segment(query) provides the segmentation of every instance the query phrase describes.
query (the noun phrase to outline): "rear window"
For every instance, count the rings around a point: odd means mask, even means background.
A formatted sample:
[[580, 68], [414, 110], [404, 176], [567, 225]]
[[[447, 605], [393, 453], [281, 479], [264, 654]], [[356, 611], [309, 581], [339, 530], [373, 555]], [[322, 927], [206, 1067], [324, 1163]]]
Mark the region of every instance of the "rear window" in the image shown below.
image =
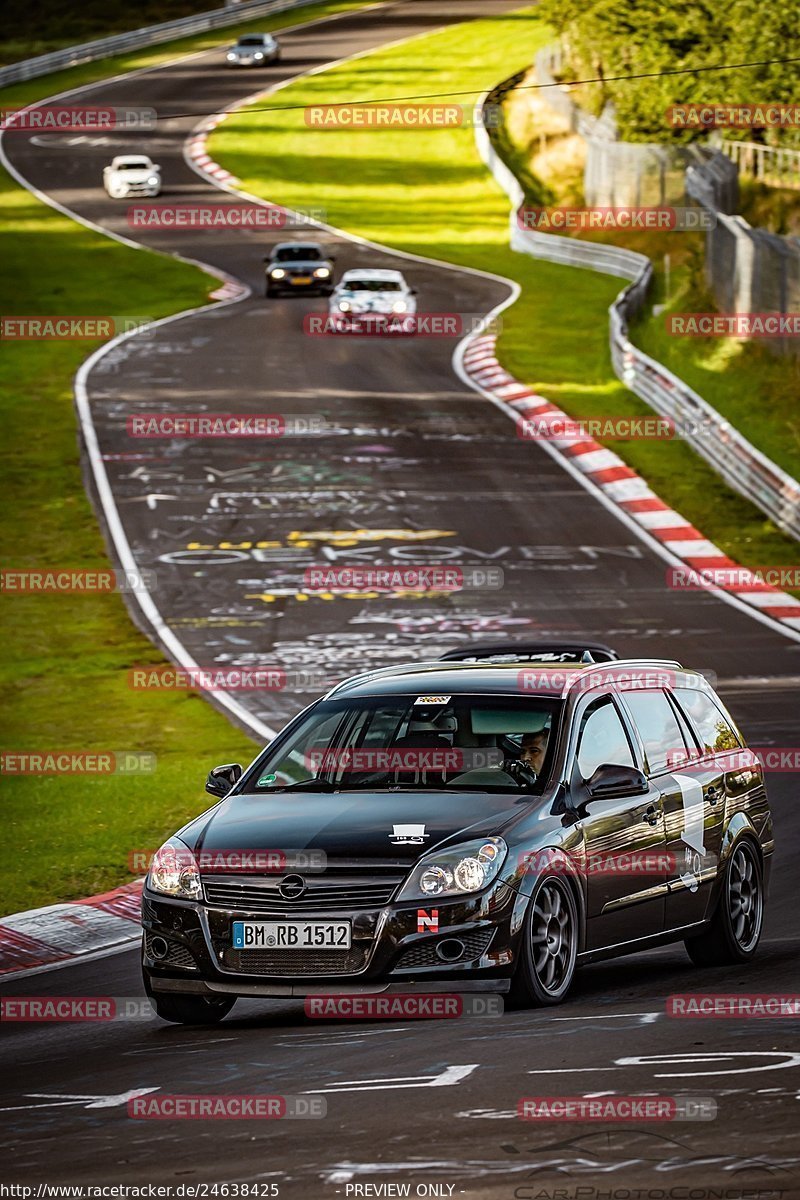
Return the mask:
[[701, 745], [708, 754], [741, 747], [741, 743], [734, 729], [721, 710], [707, 694], [694, 689], [684, 688], [676, 688], [674, 694], [680, 706], [696, 733]]

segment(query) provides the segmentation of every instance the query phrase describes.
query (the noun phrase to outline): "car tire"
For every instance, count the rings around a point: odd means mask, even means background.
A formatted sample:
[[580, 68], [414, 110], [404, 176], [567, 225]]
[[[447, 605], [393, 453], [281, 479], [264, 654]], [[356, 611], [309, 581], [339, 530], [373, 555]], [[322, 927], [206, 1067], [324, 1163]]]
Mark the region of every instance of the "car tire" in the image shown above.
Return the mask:
[[524, 919], [519, 962], [512, 983], [510, 998], [514, 1006], [524, 1007], [554, 1005], [562, 1002], [570, 990], [575, 972], [579, 935], [578, 909], [574, 893], [567, 880], [558, 875], [546, 874], [538, 880], [530, 899]]
[[734, 845], [726, 865], [721, 893], [710, 924], [701, 934], [685, 939], [684, 945], [694, 965], [700, 967], [733, 965], [749, 961], [756, 953], [763, 927], [765, 899], [763, 870], [759, 853], [750, 839], [744, 838]]

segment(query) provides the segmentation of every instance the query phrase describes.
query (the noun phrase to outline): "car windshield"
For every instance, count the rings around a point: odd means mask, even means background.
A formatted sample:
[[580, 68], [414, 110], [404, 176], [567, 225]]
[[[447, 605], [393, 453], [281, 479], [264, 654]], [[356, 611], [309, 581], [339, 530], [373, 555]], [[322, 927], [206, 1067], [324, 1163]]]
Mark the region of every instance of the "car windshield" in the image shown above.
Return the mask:
[[146, 160], [135, 160], [133, 161], [129, 161], [119, 164], [117, 168], [119, 170], [139, 170], [152, 169], [149, 162]]
[[551, 699], [496, 696], [407, 696], [323, 700], [307, 713], [286, 739], [260, 757], [244, 781], [243, 790], [248, 793], [292, 790], [343, 791], [398, 788], [403, 790], [542, 791], [547, 780], [553, 755], [560, 702]]
[[399, 282], [392, 280], [356, 279], [346, 281], [343, 285], [344, 289], [351, 291], [369, 291], [373, 292], [386, 291], [398, 291], [402, 290], [402, 286]]
[[239, 38], [237, 45], [243, 47], [261, 47], [265, 44], [265, 39], [259, 35], [253, 36], [246, 36]]
[[323, 255], [317, 248], [308, 246], [293, 246], [276, 250], [273, 257], [275, 261], [283, 262], [290, 261], [315, 261], [323, 259]]

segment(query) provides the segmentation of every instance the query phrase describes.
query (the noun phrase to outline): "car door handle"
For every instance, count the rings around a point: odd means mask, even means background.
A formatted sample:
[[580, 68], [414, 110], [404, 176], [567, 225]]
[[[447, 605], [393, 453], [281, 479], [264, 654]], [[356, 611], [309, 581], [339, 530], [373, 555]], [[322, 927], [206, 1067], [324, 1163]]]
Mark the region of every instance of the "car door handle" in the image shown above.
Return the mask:
[[649, 825], [654, 826], [658, 824], [660, 817], [659, 809], [654, 805], [651, 804], [645, 811], [644, 818]]
[[715, 805], [721, 797], [721, 792], [713, 785], [705, 791], [705, 796], [711, 805]]

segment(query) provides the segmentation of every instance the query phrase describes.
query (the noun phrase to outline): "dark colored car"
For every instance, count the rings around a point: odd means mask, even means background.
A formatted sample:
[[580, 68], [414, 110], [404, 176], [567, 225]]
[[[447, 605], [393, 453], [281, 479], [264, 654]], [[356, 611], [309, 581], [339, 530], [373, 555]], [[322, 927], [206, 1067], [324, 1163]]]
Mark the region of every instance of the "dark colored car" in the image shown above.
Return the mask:
[[172, 837], [154, 858], [144, 887], [142, 907], [144, 984], [161, 1018], [203, 1024], [224, 1018], [238, 996], [293, 997], [327, 993], [505, 991], [524, 1004], [554, 1004], [566, 997], [577, 965], [682, 940], [696, 965], [744, 963], [754, 956], [761, 933], [774, 835], [761, 766], [706, 679], [667, 661], [544, 662], [519, 661], [433, 662], [374, 671], [343, 682], [294, 718], [246, 770], [231, 764], [211, 770], [206, 787], [219, 801]]
[[315, 292], [322, 295], [330, 295], [334, 286], [334, 256], [328, 254], [320, 244], [311, 242], [290, 242], [276, 245], [264, 260], [266, 264], [265, 295], [271, 297], [292, 292]]

